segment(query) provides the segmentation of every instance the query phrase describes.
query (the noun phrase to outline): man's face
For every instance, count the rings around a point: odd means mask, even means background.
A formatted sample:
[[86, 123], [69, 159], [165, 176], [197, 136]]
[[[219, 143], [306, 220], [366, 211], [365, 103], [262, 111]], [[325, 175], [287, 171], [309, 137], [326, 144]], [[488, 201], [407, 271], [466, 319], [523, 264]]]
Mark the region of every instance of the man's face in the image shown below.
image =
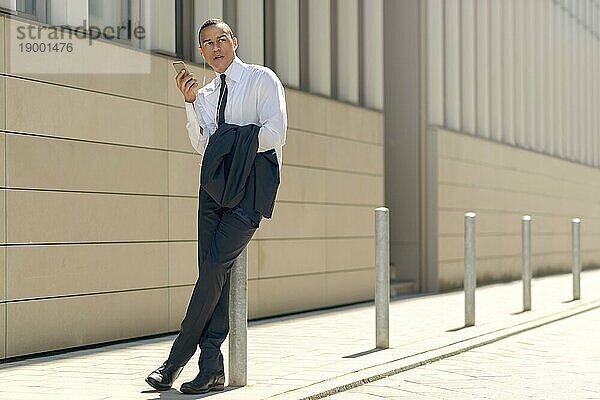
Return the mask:
[[226, 25], [222, 24], [218, 24], [205, 27], [200, 34], [200, 42], [199, 51], [209, 65], [218, 73], [223, 73], [229, 66], [235, 58], [235, 52], [237, 48], [237, 38], [232, 36]]

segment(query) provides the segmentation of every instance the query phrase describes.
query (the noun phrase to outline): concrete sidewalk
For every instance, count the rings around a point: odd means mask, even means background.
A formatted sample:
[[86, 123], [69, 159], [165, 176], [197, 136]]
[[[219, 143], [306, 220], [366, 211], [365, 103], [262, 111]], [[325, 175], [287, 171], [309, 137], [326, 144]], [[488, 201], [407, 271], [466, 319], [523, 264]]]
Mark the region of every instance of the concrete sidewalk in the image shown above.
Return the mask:
[[[464, 299], [462, 291], [392, 301], [390, 309], [390, 350], [375, 350], [375, 313], [372, 303], [267, 320], [249, 324], [249, 386], [241, 388], [227, 388], [225, 392], [206, 395], [183, 395], [176, 390], [184, 382], [193, 378], [197, 372], [196, 355], [187, 366], [171, 391], [159, 393], [151, 389], [144, 381], [145, 376], [162, 362], [167, 355], [174, 336], [122, 344], [0, 365], [0, 399], [170, 399], [210, 397], [214, 399], [291, 399], [318, 398], [434, 361], [600, 306], [600, 270], [582, 272], [582, 300], [571, 301], [572, 275], [551, 276], [532, 280], [533, 311], [522, 313], [521, 282], [481, 287], [477, 290], [476, 327], [464, 328]], [[225, 345], [224, 352], [227, 361], [227, 349]]]

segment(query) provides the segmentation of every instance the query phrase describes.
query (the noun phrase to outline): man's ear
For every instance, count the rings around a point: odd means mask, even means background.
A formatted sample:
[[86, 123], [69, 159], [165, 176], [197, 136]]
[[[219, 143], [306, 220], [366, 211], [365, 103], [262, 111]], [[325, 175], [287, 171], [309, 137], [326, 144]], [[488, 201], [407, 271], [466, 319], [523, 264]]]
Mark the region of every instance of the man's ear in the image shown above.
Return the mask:
[[233, 40], [233, 43], [234, 51], [237, 50], [238, 46], [238, 40], [236, 36], [234, 36], [232, 40]]

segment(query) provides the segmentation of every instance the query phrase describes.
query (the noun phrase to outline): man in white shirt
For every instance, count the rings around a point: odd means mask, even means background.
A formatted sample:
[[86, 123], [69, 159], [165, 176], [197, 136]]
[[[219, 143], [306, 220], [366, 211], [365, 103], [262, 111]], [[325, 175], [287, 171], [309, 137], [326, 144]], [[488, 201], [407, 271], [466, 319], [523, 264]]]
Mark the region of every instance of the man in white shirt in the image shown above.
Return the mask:
[[[201, 350], [199, 363], [200, 371], [194, 380], [181, 385], [181, 392], [195, 394], [224, 389], [224, 367], [220, 346], [229, 332], [229, 273], [233, 262], [249, 242], [259, 225], [262, 216], [258, 211], [245, 210], [240, 207], [226, 208], [220, 205], [200, 186], [198, 220], [198, 251], [199, 275], [179, 334], [174, 342], [166, 362], [146, 378], [146, 382], [158, 390], [169, 390], [184, 366], [194, 354], [198, 345]], [[196, 93], [198, 84], [193, 75], [184, 70], [176, 76], [177, 85], [184, 97], [187, 117], [187, 128], [190, 141], [198, 153], [204, 154], [210, 138], [223, 123], [242, 126], [252, 124], [258, 126], [258, 152], [275, 152], [280, 169], [282, 160], [282, 147], [285, 143], [287, 124], [286, 106], [283, 86], [273, 71], [263, 66], [244, 64], [235, 54], [238, 42], [230, 27], [220, 19], [208, 19], [199, 30], [199, 51], [218, 76]]]

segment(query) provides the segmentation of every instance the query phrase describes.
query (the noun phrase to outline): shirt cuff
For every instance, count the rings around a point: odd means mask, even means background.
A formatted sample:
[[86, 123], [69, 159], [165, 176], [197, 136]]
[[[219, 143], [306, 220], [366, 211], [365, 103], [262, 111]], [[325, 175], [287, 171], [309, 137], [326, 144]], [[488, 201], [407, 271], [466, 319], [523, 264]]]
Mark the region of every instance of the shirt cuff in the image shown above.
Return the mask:
[[186, 114], [188, 121], [198, 121], [196, 113], [194, 108], [194, 104], [193, 103], [185, 102], [185, 106]]

